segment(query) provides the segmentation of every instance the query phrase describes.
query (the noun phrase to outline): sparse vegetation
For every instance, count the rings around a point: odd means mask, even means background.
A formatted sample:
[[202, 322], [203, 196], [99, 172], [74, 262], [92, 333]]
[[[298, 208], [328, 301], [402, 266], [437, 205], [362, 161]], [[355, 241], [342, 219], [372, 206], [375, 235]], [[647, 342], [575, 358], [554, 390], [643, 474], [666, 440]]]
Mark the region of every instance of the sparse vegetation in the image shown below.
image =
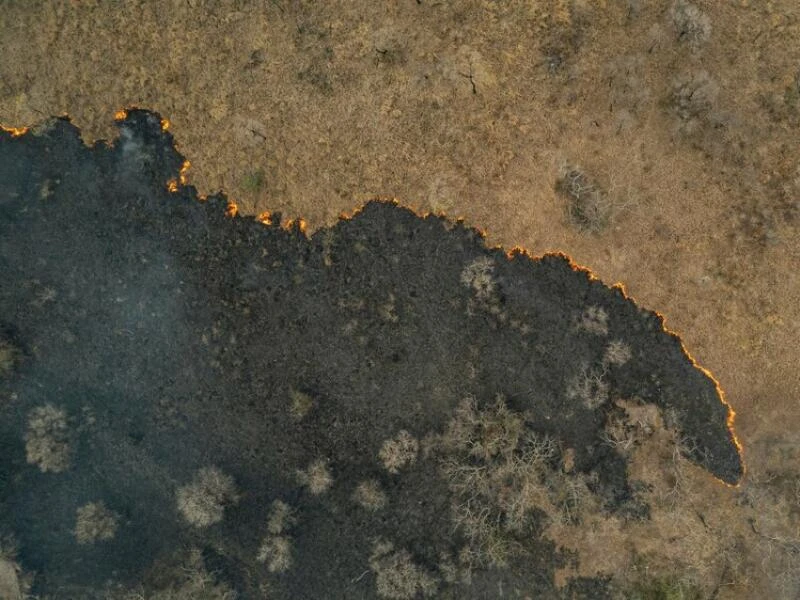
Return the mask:
[[380, 450], [378, 456], [389, 473], [396, 474], [403, 468], [415, 462], [419, 449], [419, 445], [418, 440], [411, 435], [407, 430], [400, 430], [394, 438], [385, 441]]
[[326, 459], [318, 459], [310, 463], [306, 470], [297, 470], [297, 478], [300, 484], [306, 487], [312, 495], [320, 495], [326, 492], [334, 482], [327, 463]]
[[194, 527], [203, 528], [220, 522], [224, 515], [225, 507], [238, 503], [239, 497], [233, 478], [215, 467], [205, 467], [200, 469], [190, 483], [178, 489], [176, 497], [178, 510], [187, 522]]
[[56, 473], [62, 472], [69, 468], [71, 460], [70, 431], [68, 423], [66, 409], [47, 403], [34, 409], [29, 413], [27, 432], [25, 436], [27, 462], [38, 466], [41, 471]]
[[653, 435], [656, 430], [663, 427], [663, 421], [656, 406], [639, 404], [629, 401], [616, 401], [614, 410], [609, 412], [607, 421], [602, 436], [605, 443], [623, 453], [628, 453], [648, 438]]
[[82, 545], [93, 544], [99, 541], [107, 541], [113, 539], [116, 533], [118, 525], [118, 515], [107, 508], [103, 501], [87, 503], [77, 509], [76, 524], [74, 532], [77, 542]]
[[440, 553], [439, 559], [438, 570], [444, 582], [453, 585], [469, 585], [472, 580], [472, 557], [469, 548], [464, 548], [464, 551], [459, 556], [454, 557], [445, 552]]

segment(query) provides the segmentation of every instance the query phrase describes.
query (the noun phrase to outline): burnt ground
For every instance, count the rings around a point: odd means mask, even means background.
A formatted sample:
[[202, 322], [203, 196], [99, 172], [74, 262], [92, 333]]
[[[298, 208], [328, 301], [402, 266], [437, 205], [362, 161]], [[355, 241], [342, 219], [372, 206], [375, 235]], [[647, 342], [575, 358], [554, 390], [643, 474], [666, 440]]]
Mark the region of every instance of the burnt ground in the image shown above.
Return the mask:
[[[419, 439], [442, 430], [463, 397], [475, 397], [481, 406], [502, 393], [511, 409], [526, 414], [525, 427], [558, 443], [550, 468], [559, 469], [567, 452], [574, 455], [574, 473], [592, 475], [590, 489], [606, 512], [645, 520], [649, 510], [626, 473], [626, 457], [604, 441], [603, 430], [618, 396], [656, 405], [681, 434], [688, 457], [727, 483], [738, 482], [744, 470], [727, 422], [729, 414], [712, 379], [696, 367], [656, 313], [636, 306], [618, 287], [610, 288], [559, 254], [536, 258], [487, 246], [478, 230], [433, 215], [421, 216], [392, 203], [370, 202], [354, 215], [307, 237], [300, 224], [238, 216], [222, 195], [199, 199], [191, 185], [168, 191], [183, 162], [156, 114], [132, 110], [122, 122], [118, 141], [85, 146], [76, 127], [60, 118], [19, 136], [0, 131], [0, 318], [5, 339], [19, 350], [7, 372], [0, 371], [2, 478], [0, 523], [19, 540], [21, 567], [36, 574], [33, 592], [46, 594], [141, 583], [155, 562], [188, 545], [199, 546], [218, 577], [249, 598], [266, 582], [277, 598], [376, 598], [369, 558], [374, 537], [389, 539], [434, 574], [439, 554], [456, 552], [463, 539], [448, 517], [451, 494], [432, 460], [419, 460], [398, 476], [386, 472], [377, 457], [381, 444], [403, 428]], [[607, 579], [581, 579], [557, 589], [553, 571], [569, 559], [536, 527], [526, 539], [526, 559], [506, 568], [478, 568], [469, 587], [439, 583], [442, 596], [483, 598], [499, 587], [512, 597], [603, 597]], [[214, 465], [233, 476], [242, 497], [221, 523], [199, 531], [182, 522], [175, 507], [175, 490], [205, 465]], [[63, 407], [69, 416], [72, 462], [66, 472], [44, 473], [26, 461], [25, 432], [29, 411], [48, 402]], [[296, 508], [294, 565], [287, 573], [272, 574], [254, 560], [270, 503], [279, 498]], [[96, 545], [76, 545], [73, 531], [77, 507], [99, 499], [120, 517], [115, 538]], [[294, 473], [319, 457], [326, 460], [334, 480], [329, 492], [315, 497], [299, 486]], [[368, 514], [352, 504], [352, 489], [362, 478], [377, 478], [389, 497], [385, 510]], [[595, 373], [609, 392], [590, 402], [567, 391], [578, 376]], [[298, 422], [287, 409], [292, 389], [315, 400], [310, 415]], [[618, 366], [603, 359], [611, 341], [624, 342], [631, 358]], [[474, 265], [487, 278], [479, 285], [464, 275]]]

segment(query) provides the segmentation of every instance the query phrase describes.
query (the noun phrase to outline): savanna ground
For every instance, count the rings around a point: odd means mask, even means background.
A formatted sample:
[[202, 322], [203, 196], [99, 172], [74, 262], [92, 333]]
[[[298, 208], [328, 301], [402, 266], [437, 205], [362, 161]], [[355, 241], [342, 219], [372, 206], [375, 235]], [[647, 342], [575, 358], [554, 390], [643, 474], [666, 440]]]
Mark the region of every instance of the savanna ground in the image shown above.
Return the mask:
[[[636, 477], [652, 483], [653, 519], [640, 523], [588, 517], [578, 540], [564, 532], [560, 543], [579, 552], [581, 573], [670, 581], [663, 586], [716, 598], [796, 597], [800, 586], [800, 412], [796, 411], [800, 280], [797, 272], [800, 175], [796, 137], [800, 119], [800, 11], [795, 1], [674, 2], [547, 0], [523, 2], [329, 2], [176, 0], [172, 2], [2, 2], [0, 14], [0, 123], [14, 127], [30, 125], [53, 115], [68, 114], [87, 140], [111, 137], [114, 111], [132, 104], [161, 112], [191, 165], [186, 178], [204, 194], [222, 189], [248, 214], [267, 210], [306, 220], [311, 231], [375, 197], [393, 197], [421, 212], [440, 211], [486, 230], [490, 242], [508, 248], [520, 245], [535, 255], [559, 249], [609, 283], [622, 282], [639, 304], [661, 311], [697, 361], [715, 375], [737, 413], [736, 426], [749, 472], [740, 487], [728, 488], [674, 456], [658, 432], [636, 450]], [[589, 209], [569, 212], [564, 177], [578, 171], [592, 187]], [[630, 419], [651, 432], [650, 416]]]

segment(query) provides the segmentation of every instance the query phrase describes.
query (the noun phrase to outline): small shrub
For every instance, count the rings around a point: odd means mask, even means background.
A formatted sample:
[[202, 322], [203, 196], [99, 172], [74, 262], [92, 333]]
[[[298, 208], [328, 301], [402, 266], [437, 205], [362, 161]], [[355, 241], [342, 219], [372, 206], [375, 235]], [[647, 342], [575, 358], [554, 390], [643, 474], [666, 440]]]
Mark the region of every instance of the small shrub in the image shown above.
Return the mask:
[[206, 527], [220, 522], [224, 515], [225, 508], [229, 505], [236, 504], [240, 498], [236, 490], [233, 478], [225, 474], [216, 467], [205, 467], [200, 469], [190, 483], [178, 489], [177, 494], [177, 506], [184, 519], [190, 524], [199, 528]]
[[263, 541], [256, 557], [257, 561], [268, 564], [266, 565], [270, 573], [281, 573], [289, 570], [292, 564], [292, 544], [291, 540], [288, 536], [274, 535], [269, 535]]
[[608, 401], [609, 397], [609, 385], [605, 378], [605, 374], [603, 370], [593, 369], [584, 365], [576, 375], [569, 381], [566, 391], [566, 397], [571, 400], [575, 400], [579, 401], [587, 408], [591, 410], [597, 409]]
[[0, 332], [0, 380], [10, 377], [17, 365], [21, 357], [21, 353], [18, 347], [9, 339], [7, 339]]
[[416, 598], [420, 593], [424, 597], [431, 597], [435, 595], [438, 587], [437, 578], [427, 572], [413, 561], [411, 554], [405, 550], [395, 550], [393, 545], [389, 542], [379, 540], [374, 543], [369, 565], [376, 577], [376, 590], [379, 597], [395, 600], [410, 600]]
[[93, 544], [98, 541], [107, 541], [113, 539], [116, 533], [118, 525], [118, 515], [107, 508], [102, 501], [87, 503], [77, 509], [76, 524], [74, 532], [77, 542], [82, 545]]
[[268, 533], [263, 539], [256, 556], [258, 562], [266, 563], [270, 573], [279, 573], [287, 571], [292, 566], [292, 539], [285, 534], [286, 530], [292, 527], [296, 521], [291, 507], [283, 501], [277, 500], [272, 503], [267, 526]]
[[265, 184], [265, 175], [263, 170], [258, 169], [258, 170], [249, 171], [243, 176], [241, 185], [246, 192], [251, 194], [255, 194], [262, 190]]
[[715, 80], [705, 71], [701, 71], [686, 74], [674, 81], [670, 100], [672, 108], [680, 121], [680, 130], [685, 133], [690, 134], [696, 131], [703, 125], [711, 121], [719, 91], [719, 87]]
[[556, 191], [562, 195], [567, 201], [567, 215], [571, 222], [581, 231], [587, 231], [593, 233], [600, 233], [609, 223], [612, 216], [612, 204], [607, 194], [583, 171], [576, 167], [567, 167], [563, 175], [556, 183]]
[[0, 599], [27, 600], [35, 597], [28, 595], [33, 581], [33, 574], [24, 571], [18, 561], [18, 543], [12, 534], [0, 534]]
[[619, 340], [614, 340], [607, 345], [602, 362], [606, 365], [621, 366], [627, 363], [632, 356], [630, 346]]
[[353, 500], [363, 508], [373, 512], [384, 508], [387, 503], [387, 497], [385, 493], [382, 489], [378, 481], [373, 479], [360, 482], [353, 493]]
[[455, 558], [446, 552], [441, 552], [439, 556], [438, 570], [443, 581], [452, 585], [470, 585], [472, 582], [472, 567], [468, 548], [464, 548]]
[[25, 436], [26, 446], [26, 457], [28, 463], [37, 465], [42, 472], [51, 472], [56, 473], [65, 471], [69, 467], [71, 460], [70, 433], [67, 421], [67, 414], [65, 410], [50, 403], [35, 408], [29, 413], [27, 432]]
[[497, 289], [497, 283], [494, 277], [494, 263], [491, 258], [484, 256], [475, 259], [465, 266], [460, 275], [460, 279], [463, 284], [472, 290], [478, 300], [486, 302], [490, 301], [496, 293]]
[[419, 448], [419, 443], [407, 430], [402, 430], [393, 438], [384, 442], [378, 456], [388, 471], [393, 474], [397, 474], [400, 469], [415, 462]]
[[608, 314], [605, 309], [599, 306], [592, 305], [588, 307], [579, 315], [576, 326], [579, 329], [597, 335], [608, 335]]
[[320, 495], [328, 490], [331, 486], [333, 482], [333, 478], [327, 465], [327, 461], [323, 459], [319, 459], [314, 461], [307, 467], [305, 471], [301, 470], [297, 471], [297, 477], [300, 484], [305, 486], [312, 495]]
[[293, 526], [296, 522], [296, 518], [293, 510], [290, 505], [280, 500], [276, 500], [272, 504], [269, 516], [267, 530], [273, 534], [279, 534]]
[[709, 40], [711, 33], [711, 25], [709, 17], [693, 4], [689, 3], [684, 0], [677, 0], [672, 6], [669, 13], [673, 25], [676, 31], [679, 42], [686, 43], [695, 51]]
[[301, 391], [292, 388], [289, 392], [290, 407], [289, 409], [291, 417], [296, 421], [300, 421], [307, 416], [314, 406], [314, 401], [311, 396]]

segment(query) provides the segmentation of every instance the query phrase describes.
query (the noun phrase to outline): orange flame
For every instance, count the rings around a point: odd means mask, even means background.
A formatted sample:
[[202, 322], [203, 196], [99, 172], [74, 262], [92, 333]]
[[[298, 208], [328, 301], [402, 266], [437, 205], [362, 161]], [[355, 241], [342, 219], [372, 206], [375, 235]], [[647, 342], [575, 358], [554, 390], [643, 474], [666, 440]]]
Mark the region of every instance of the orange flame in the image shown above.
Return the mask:
[[15, 137], [19, 137], [25, 134], [29, 131], [29, 127], [12, 127], [0, 125], [0, 130], [4, 131], [11, 134], [12, 138]]
[[170, 125], [170, 121], [166, 118], [162, 118], [161, 121], [161, 128], [163, 132], [165, 132], [169, 129]]
[[256, 217], [256, 221], [268, 226], [272, 224], [272, 219], [270, 211], [265, 211], [260, 213]]
[[[177, 178], [172, 178], [167, 181], [166, 186], [169, 192], [173, 193], [177, 192], [180, 186], [184, 186], [187, 182], [186, 173], [191, 165], [188, 160], [184, 160], [184, 161], [180, 170]], [[203, 201], [205, 198], [200, 197], [199, 200]]]
[[127, 117], [127, 110], [125, 109], [120, 109], [115, 112], [114, 117], [115, 120], [120, 121], [125, 120]]
[[282, 226], [285, 230], [289, 231], [295, 228], [297, 228], [301, 233], [305, 235], [307, 229], [307, 225], [306, 221], [302, 218], [297, 219], [289, 220]]
[[181, 185], [186, 185], [187, 181], [186, 173], [191, 166], [190, 160], [184, 160], [184, 161], [180, 170], [178, 179]]
[[236, 203], [230, 200], [229, 199], [225, 212], [225, 216], [231, 218], [235, 217], [238, 213], [238, 207]]

